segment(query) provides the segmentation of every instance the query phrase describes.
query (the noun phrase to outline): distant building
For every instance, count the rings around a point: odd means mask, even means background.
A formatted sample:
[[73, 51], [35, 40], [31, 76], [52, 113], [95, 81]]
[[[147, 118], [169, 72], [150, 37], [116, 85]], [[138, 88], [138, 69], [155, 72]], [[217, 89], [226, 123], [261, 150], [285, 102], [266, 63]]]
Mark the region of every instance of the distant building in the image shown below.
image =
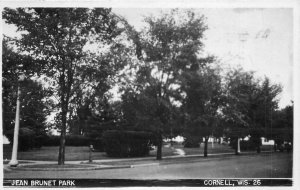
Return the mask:
[[10, 144], [10, 142], [8, 138], [4, 135], [3, 136], [3, 144]]
[[262, 137], [261, 139], [262, 143], [262, 145], [275, 145], [275, 141], [274, 140], [270, 140], [266, 138]]
[[[264, 138], [266, 137], [261, 137], [261, 144], [264, 145], [275, 145], [275, 141], [270, 139]], [[247, 136], [242, 140], [247, 141], [250, 139], [250, 136]]]

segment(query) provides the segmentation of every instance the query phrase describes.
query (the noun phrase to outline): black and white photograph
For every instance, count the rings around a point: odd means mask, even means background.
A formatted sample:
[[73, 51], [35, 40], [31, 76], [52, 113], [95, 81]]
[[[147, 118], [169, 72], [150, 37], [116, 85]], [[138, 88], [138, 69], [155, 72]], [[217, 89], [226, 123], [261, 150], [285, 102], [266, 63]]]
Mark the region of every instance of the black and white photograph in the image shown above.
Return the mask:
[[268, 1], [264, 4], [247, 1], [221, 3], [209, 3], [205, 1], [175, 1], [169, 4], [156, 1], [131, 1], [126, 2], [83, 1], [65, 3], [58, 1], [22, 2], [2, 3], [2, 57], [2, 104], [1, 111], [2, 149], [3, 187], [65, 188], [120, 187], [189, 187], [208, 188], [244, 187], [296, 189], [299, 152], [297, 118], [299, 61], [299, 1]]

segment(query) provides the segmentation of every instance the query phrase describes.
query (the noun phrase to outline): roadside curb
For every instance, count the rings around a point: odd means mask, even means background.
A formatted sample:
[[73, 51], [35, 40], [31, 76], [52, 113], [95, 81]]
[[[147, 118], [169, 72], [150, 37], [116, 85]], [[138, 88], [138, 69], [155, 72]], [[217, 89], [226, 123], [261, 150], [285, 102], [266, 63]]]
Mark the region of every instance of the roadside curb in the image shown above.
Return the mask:
[[[88, 167], [60, 168], [52, 168], [46, 166], [42, 168], [28, 167], [25, 166], [32, 165], [45, 165], [49, 164], [50, 165], [56, 163], [54, 162], [46, 162], [41, 161], [40, 163], [35, 163], [21, 164], [17, 167], [10, 167], [9, 165], [5, 164], [4, 170], [9, 171], [13, 170], [20, 171], [78, 171], [99, 170], [114, 169], [131, 168], [146, 167], [153, 166], [166, 165], [174, 163], [183, 162], [181, 161], [172, 162], [170, 163], [166, 162], [158, 163], [153, 163], [149, 159], [150, 163], [138, 164], [116, 165], [103, 165], [98, 163], [105, 163], [106, 161], [103, 162], [99, 160], [95, 160], [94, 162], [90, 163], [86, 161], [76, 161], [76, 163], [68, 162], [66, 163], [69, 164], [85, 166], [87, 166]], [[194, 155], [176, 156], [169, 156], [163, 157], [163, 161], [165, 159], [174, 160], [172, 159], [191, 158], [206, 158], [203, 160], [197, 160], [197, 162], [202, 161], [209, 161], [209, 158], [222, 158], [221, 155], [224, 156], [238, 156], [255, 155], [255, 153], [251, 152], [243, 152], [238, 155], [236, 155], [233, 153], [212, 154], [208, 154], [208, 157], [205, 157], [201, 154]], [[149, 158], [140, 158], [138, 159], [127, 159], [122, 161], [133, 161], [146, 160]], [[263, 151], [260, 153], [273, 153], [270, 151]]]
[[162, 164], [158, 163], [146, 163], [148, 164], [143, 164], [131, 165], [131, 168], [143, 167], [152, 166], [158, 166]]
[[131, 168], [131, 165], [125, 165], [113, 166], [95, 165], [89, 167], [67, 168], [52, 168], [48, 167], [42, 168], [29, 168], [24, 165], [20, 165], [19, 167], [6, 167], [10, 170], [27, 171], [75, 171], [92, 170], [96, 170], [113, 169], [130, 168]]

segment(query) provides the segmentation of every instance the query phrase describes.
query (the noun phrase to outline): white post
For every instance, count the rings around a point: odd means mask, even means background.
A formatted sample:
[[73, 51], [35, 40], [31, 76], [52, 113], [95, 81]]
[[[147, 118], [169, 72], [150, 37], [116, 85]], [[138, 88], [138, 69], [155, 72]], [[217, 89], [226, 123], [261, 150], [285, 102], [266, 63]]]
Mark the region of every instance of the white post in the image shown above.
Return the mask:
[[[16, 112], [15, 123], [14, 134], [13, 143], [12, 156], [10, 161], [9, 164], [12, 167], [16, 167], [18, 164], [17, 156], [18, 146], [19, 128], [20, 112], [20, 97], [21, 93], [20, 88], [18, 83], [17, 99]], [[19, 81], [25, 80], [24, 79], [24, 75], [22, 75], [19, 77]]]
[[19, 127], [19, 121], [20, 115], [19, 117], [20, 111], [20, 89], [18, 86], [17, 99], [17, 103], [16, 112], [15, 123], [14, 132], [13, 145], [11, 161], [10, 160], [9, 164], [11, 167], [16, 167], [18, 164], [17, 156], [18, 146]]
[[238, 141], [237, 148], [237, 152], [240, 153], [241, 152], [240, 149], [240, 138], [238, 138], [237, 141]]

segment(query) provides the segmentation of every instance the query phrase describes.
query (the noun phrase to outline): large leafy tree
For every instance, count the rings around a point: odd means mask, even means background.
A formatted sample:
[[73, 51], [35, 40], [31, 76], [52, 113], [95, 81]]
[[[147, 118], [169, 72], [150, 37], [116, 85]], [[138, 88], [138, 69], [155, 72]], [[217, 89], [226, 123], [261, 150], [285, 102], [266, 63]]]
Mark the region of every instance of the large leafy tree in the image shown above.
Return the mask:
[[248, 135], [252, 136], [250, 140], [256, 144], [258, 154], [260, 151], [261, 142], [261, 138], [265, 133], [266, 129], [269, 128], [272, 123], [272, 114], [278, 107], [278, 101], [277, 97], [281, 90], [281, 86], [277, 84], [271, 84], [270, 80], [267, 77], [263, 80], [256, 79], [253, 72], [248, 72], [239, 68], [230, 71], [227, 75], [227, 88], [227, 105], [225, 109], [225, 114], [228, 125], [230, 125], [228, 132], [228, 135], [231, 136], [234, 141], [238, 138]]
[[[52, 107], [52, 102], [49, 98], [52, 93], [48, 90], [43, 87], [40, 83], [34, 80], [30, 79], [33, 74], [34, 68], [33, 59], [29, 56], [23, 55], [13, 50], [11, 42], [9, 38], [5, 37], [4, 36], [2, 46], [2, 88], [3, 106], [2, 104], [3, 112], [3, 128], [4, 134], [13, 134], [12, 129], [13, 131], [15, 117], [17, 94], [17, 90], [19, 86], [21, 93], [20, 101], [22, 107], [20, 115], [20, 129], [27, 128], [33, 131], [35, 136], [31, 137], [34, 138], [39, 135], [45, 134], [48, 126], [46, 122], [46, 119], [50, 112]], [[25, 74], [26, 80], [18, 82], [18, 77], [21, 73]]]
[[174, 9], [169, 12], [156, 17], [149, 16], [145, 18], [146, 27], [139, 33], [130, 28], [131, 38], [136, 47], [136, 54], [139, 59], [139, 65], [135, 68], [136, 72], [136, 78], [133, 90], [139, 94], [141, 101], [147, 102], [148, 107], [139, 118], [142, 118], [145, 123], [152, 125], [158, 141], [157, 155], [157, 159], [161, 159], [162, 155], [162, 142], [163, 136], [170, 134], [170, 130], [171, 124], [174, 119], [173, 106], [177, 107], [181, 104], [176, 100], [181, 96], [179, 88], [180, 82], [180, 77], [183, 71], [188, 68], [197, 69], [200, 62], [204, 64], [208, 60], [199, 58], [203, 46], [202, 42], [203, 34], [207, 28], [204, 17], [198, 15], [191, 11], [181, 11]]
[[[246, 137], [249, 133], [250, 128], [253, 123], [251, 111], [256, 108], [257, 104], [253, 104], [253, 99], [258, 98], [257, 94], [258, 90], [258, 81], [254, 77], [254, 73], [245, 71], [241, 68], [237, 68], [229, 71], [226, 76], [226, 83], [225, 87], [226, 91], [226, 105], [223, 110], [224, 116], [225, 116], [226, 126], [228, 126], [227, 133], [226, 135], [230, 137], [232, 142], [238, 142], [238, 138]], [[238, 154], [238, 148], [237, 150], [238, 145], [235, 145], [236, 154]], [[252, 109], [249, 108], [252, 107]]]
[[[70, 109], [70, 101], [74, 91], [75, 76], [79, 68], [84, 65], [88, 65], [92, 62], [101, 66], [102, 63], [86, 49], [92, 42], [99, 42], [97, 48], [104, 47], [100, 45], [107, 45], [121, 32], [117, 26], [118, 21], [111, 13], [111, 9], [99, 8], [92, 9], [82, 8], [21, 8], [13, 9], [5, 8], [3, 12], [3, 17], [7, 23], [16, 25], [19, 31], [23, 31], [22, 38], [18, 41], [20, 46], [23, 51], [32, 56], [35, 60], [39, 60], [42, 64], [37, 65], [40, 69], [41, 73], [47, 76], [52, 83], [57, 97], [57, 107], [60, 113], [57, 119], [61, 134], [60, 147], [59, 149], [58, 164], [64, 164], [65, 158], [65, 139], [67, 124], [67, 119]], [[86, 60], [89, 55], [91, 59]]]
[[264, 130], [266, 138], [274, 140], [276, 145], [278, 146], [284, 143], [285, 142], [289, 142], [293, 143], [293, 103], [290, 105], [288, 105], [282, 109], [276, 110], [270, 113], [272, 120], [269, 126], [265, 127]]
[[250, 132], [251, 140], [256, 144], [258, 153], [260, 152], [261, 138], [261, 137], [265, 135], [265, 133], [266, 129], [270, 129], [272, 124], [272, 113], [274, 113], [278, 108], [278, 101], [277, 97], [281, 91], [282, 89], [280, 85], [276, 84], [272, 84], [268, 78], [265, 78], [259, 85], [257, 90], [253, 92], [251, 97], [256, 97], [249, 99], [250, 108], [249, 106], [249, 116], [251, 120], [251, 128]]
[[[113, 100], [113, 95], [111, 92], [112, 89], [117, 90], [118, 82], [125, 74], [121, 72], [125, 65], [131, 65], [131, 57], [134, 57], [132, 49], [125, 38], [126, 34], [115, 38], [107, 49], [107, 51], [101, 53], [101, 57], [96, 61], [90, 59], [90, 63], [79, 68], [76, 74], [74, 84], [74, 95], [70, 101], [73, 112], [70, 113], [70, 130], [75, 126], [85, 126], [86, 130], [84, 134], [91, 133], [90, 129], [95, 132], [98, 127], [99, 130], [98, 137], [106, 126], [111, 125], [115, 125], [116, 123], [118, 111], [114, 110], [119, 106]], [[98, 133], [94, 133], [95, 136]]]
[[198, 137], [198, 143], [200, 142], [201, 138], [205, 138], [204, 155], [207, 158], [207, 146], [209, 137], [213, 134], [214, 130], [216, 130], [218, 123], [219, 113], [224, 103], [221, 75], [220, 74], [219, 68], [214, 68], [211, 66], [204, 66], [198, 70], [190, 70], [184, 73], [184, 78], [182, 86], [183, 91], [185, 91], [186, 95], [183, 106], [185, 114], [185, 123], [186, 127], [185, 132], [188, 138], [194, 137]]

